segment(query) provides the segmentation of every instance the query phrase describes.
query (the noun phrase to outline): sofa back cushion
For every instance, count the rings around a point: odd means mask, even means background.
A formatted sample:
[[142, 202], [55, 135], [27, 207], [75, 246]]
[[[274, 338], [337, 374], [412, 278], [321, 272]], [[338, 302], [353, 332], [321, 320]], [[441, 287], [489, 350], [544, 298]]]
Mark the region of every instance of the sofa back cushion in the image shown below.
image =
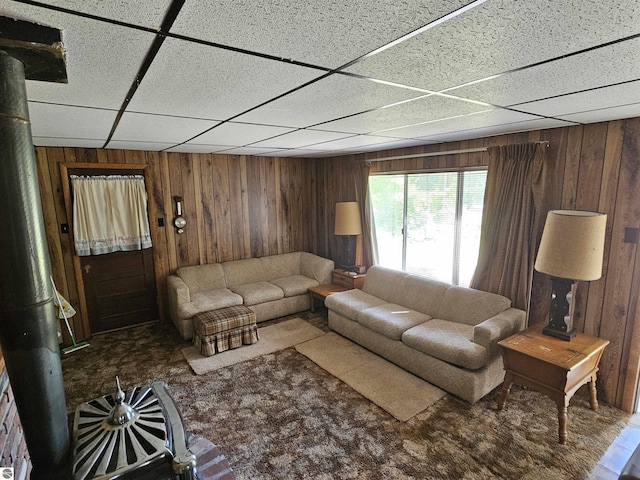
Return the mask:
[[292, 253], [288, 253], [261, 257], [259, 259], [262, 265], [266, 281], [300, 274], [300, 252], [296, 252]]
[[450, 285], [442, 282], [415, 275], [407, 274], [402, 281], [400, 297], [396, 302], [409, 308], [433, 317], [439, 310], [444, 294]]
[[228, 287], [250, 283], [253, 283], [265, 281], [265, 276], [262, 262], [257, 258], [253, 258], [249, 259], [246, 259], [223, 262], [222, 264], [226, 281]]
[[184, 282], [188, 286], [191, 295], [197, 293], [226, 287], [225, 274], [221, 264], [209, 264], [184, 267], [177, 268], [177, 274]]
[[332, 272], [334, 268], [334, 261], [306, 252], [300, 252], [300, 274], [315, 280], [320, 284], [332, 284]]
[[503, 296], [478, 290], [457, 286], [450, 286], [444, 293], [438, 313], [434, 317], [452, 322], [456, 322], [474, 326], [489, 318], [490, 318], [511, 307], [511, 301]]
[[369, 294], [391, 303], [401, 303], [403, 284], [403, 280], [407, 274], [403, 272], [379, 266], [372, 266], [367, 272], [362, 290]]

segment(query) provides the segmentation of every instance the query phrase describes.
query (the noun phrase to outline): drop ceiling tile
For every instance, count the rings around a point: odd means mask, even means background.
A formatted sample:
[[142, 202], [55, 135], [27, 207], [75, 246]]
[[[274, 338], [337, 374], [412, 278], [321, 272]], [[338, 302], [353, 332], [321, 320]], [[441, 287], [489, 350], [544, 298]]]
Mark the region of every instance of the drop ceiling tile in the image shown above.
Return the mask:
[[293, 131], [293, 129], [273, 126], [264, 125], [244, 124], [231, 122], [227, 122], [192, 140], [190, 143], [199, 144], [220, 145], [224, 144], [228, 145], [243, 146], [251, 144]]
[[130, 103], [130, 111], [223, 120], [230, 118], [319, 76], [322, 72], [313, 69], [291, 65], [175, 39], [167, 38]]
[[[576, 91], [594, 88], [632, 80], [640, 79], [640, 38], [601, 48], [502, 76], [462, 88], [451, 90], [448, 93], [458, 96], [505, 106], [570, 93]], [[640, 88], [636, 92], [640, 96]]]
[[515, 107], [519, 110], [554, 117], [626, 105], [640, 102], [640, 80], [634, 82], [567, 95], [534, 102], [520, 104]]
[[451, 118], [447, 118], [418, 124], [405, 127], [376, 132], [376, 134], [407, 138], [417, 138], [440, 134], [447, 134], [459, 130], [465, 130], [530, 120], [537, 118], [535, 116], [503, 109], [492, 109]]
[[260, 148], [256, 147], [239, 147], [227, 150], [222, 153], [229, 155], [235, 155], [270, 156], [277, 156], [277, 152], [281, 149]]
[[557, 2], [546, 0], [532, 0], [517, 2], [510, 0], [489, 1], [427, 31], [350, 67], [348, 71], [407, 85], [434, 90], [442, 90], [517, 68], [577, 51], [637, 33], [640, 22], [640, 3], [616, 0]]
[[160, 27], [170, 3], [168, 0], [157, 0], [145, 2], [143, 6], [140, 1], [133, 2], [129, 0], [112, 0], [107, 2], [103, 0], [44, 0], [42, 3], [105, 18], [156, 29]]
[[192, 153], [213, 153], [218, 152], [232, 148], [234, 147], [230, 145], [210, 145], [186, 143], [184, 144], [176, 145], [172, 147], [165, 150], [169, 152]]
[[179, 143], [184, 142], [221, 122], [215, 121], [188, 118], [125, 112], [122, 117], [114, 134], [113, 140], [146, 141], [152, 142]]
[[32, 138], [34, 146], [47, 147], [64, 147], [87, 148], [101, 148], [104, 144], [104, 140], [81, 139], [67, 138], [37, 137]]
[[450, 133], [444, 133], [436, 135], [424, 137], [424, 140], [438, 143], [443, 142], [459, 141], [480, 138], [484, 137], [537, 130], [554, 128], [567, 127], [576, 123], [568, 122], [556, 119], [538, 119], [495, 126], [475, 128], [468, 130], [451, 131]]
[[118, 111], [108, 110], [29, 102], [28, 107], [30, 113], [32, 136], [47, 137], [83, 139], [101, 140], [102, 144], [107, 139]]
[[640, 116], [640, 103], [636, 103], [634, 104], [589, 111], [568, 115], [563, 115], [559, 117], [568, 121], [583, 123], [593, 123], [628, 118]]
[[332, 141], [329, 141], [311, 146], [314, 148], [326, 148], [332, 150], [350, 149], [376, 145], [389, 143], [390, 139], [387, 137], [368, 135], [359, 135]]
[[252, 144], [252, 146], [259, 147], [266, 147], [287, 149], [288, 148], [298, 148], [320, 143], [343, 138], [352, 135], [350, 134], [308, 129], [294, 131], [274, 138], [265, 140]]
[[333, 68], [340, 66], [467, 4], [469, 0], [445, 0], [437, 2], [425, 2], [421, 0], [365, 0], [351, 1], [295, 0], [286, 1], [276, 0], [242, 2], [228, 0], [212, 2], [199, 2], [189, 1], [183, 6], [171, 32], [287, 59]]
[[28, 99], [52, 103], [103, 108], [119, 109], [155, 36], [156, 35], [63, 13], [55, 12], [39, 7], [23, 4], [3, 2], [0, 6], [0, 15], [43, 24], [63, 30], [63, 42], [65, 49], [68, 83], [64, 84], [34, 81], [26, 81]]
[[127, 141], [113, 140], [105, 147], [108, 149], [136, 150], [155, 151], [162, 151], [174, 145], [172, 143], [156, 142], [146, 142]]
[[438, 142], [428, 142], [423, 139], [403, 139], [401, 140], [396, 140], [383, 143], [369, 145], [365, 145], [352, 149], [345, 149], [340, 151], [346, 154], [351, 154], [365, 152], [379, 151], [411, 147], [424, 145]]
[[239, 117], [237, 120], [258, 123], [263, 123], [286, 126], [307, 127], [323, 122], [353, 114], [423, 96], [423, 92], [401, 88], [367, 80], [343, 75], [333, 75], [303, 88]]
[[404, 103], [379, 109], [359, 115], [322, 124], [320, 128], [328, 130], [361, 134], [386, 130], [392, 128], [407, 126], [434, 120], [453, 117], [485, 110], [491, 107], [442, 96], [433, 95]]
[[312, 155], [321, 155], [325, 153], [325, 150], [301, 149], [290, 149], [288, 150], [280, 150], [273, 152], [272, 156], [283, 157], [304, 157]]

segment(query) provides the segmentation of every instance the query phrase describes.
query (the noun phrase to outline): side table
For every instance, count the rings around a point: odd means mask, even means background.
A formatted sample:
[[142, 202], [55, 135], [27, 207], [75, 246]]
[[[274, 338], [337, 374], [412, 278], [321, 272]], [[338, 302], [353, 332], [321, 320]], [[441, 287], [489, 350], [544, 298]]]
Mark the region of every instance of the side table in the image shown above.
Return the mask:
[[346, 291], [347, 289], [337, 285], [331, 284], [326, 284], [313, 287], [309, 288], [308, 290], [310, 301], [310, 308], [312, 313], [315, 312], [315, 297], [323, 301], [324, 301], [328, 295], [338, 292]]
[[591, 409], [598, 410], [596, 387], [598, 367], [603, 351], [610, 341], [580, 333], [569, 342], [542, 334], [543, 324], [528, 328], [498, 343], [502, 350], [505, 373], [503, 388], [497, 406], [500, 411], [504, 406], [513, 383], [531, 388], [546, 395], [557, 403], [559, 431], [559, 443], [565, 444], [567, 439], [568, 404], [575, 393], [583, 384], [588, 384]]
[[362, 289], [366, 275], [367, 274], [356, 274], [352, 275], [341, 269], [334, 269], [332, 273], [332, 280], [333, 284], [343, 287], [347, 289]]

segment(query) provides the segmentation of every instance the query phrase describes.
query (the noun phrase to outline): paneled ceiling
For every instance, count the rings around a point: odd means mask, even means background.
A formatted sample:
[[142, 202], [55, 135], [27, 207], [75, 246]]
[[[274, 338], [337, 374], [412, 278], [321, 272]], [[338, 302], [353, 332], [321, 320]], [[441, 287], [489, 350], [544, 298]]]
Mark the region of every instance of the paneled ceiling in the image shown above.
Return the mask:
[[1, 0], [0, 15], [61, 28], [66, 55], [68, 84], [26, 81], [34, 141], [36, 145], [277, 156], [321, 157], [349, 154], [640, 116], [640, 2], [633, 0], [421, 0], [51, 0], [45, 1]]

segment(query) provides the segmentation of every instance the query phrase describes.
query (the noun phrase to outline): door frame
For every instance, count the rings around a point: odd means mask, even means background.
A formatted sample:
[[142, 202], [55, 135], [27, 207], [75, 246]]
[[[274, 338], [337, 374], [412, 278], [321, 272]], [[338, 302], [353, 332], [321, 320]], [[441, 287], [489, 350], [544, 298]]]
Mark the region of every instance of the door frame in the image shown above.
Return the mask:
[[[78, 294], [79, 304], [83, 329], [89, 337], [91, 333], [84, 281], [81, 268], [81, 261], [74, 248], [73, 207], [71, 192], [70, 176], [76, 170], [113, 170], [115, 175], [120, 171], [136, 171], [144, 177], [146, 194], [149, 199], [148, 189], [149, 181], [149, 168], [148, 164], [134, 163], [129, 164], [62, 162], [59, 165], [64, 202], [72, 247], [71, 251]], [[156, 243], [155, 230], [151, 225], [152, 219], [156, 218], [156, 210], [154, 202], [148, 200], [147, 204], [150, 226], [152, 245]], [[158, 303], [159, 295], [157, 276], [159, 266], [157, 256], [152, 254], [157, 294], [156, 303]], [[160, 304], [157, 309], [160, 315]]]

